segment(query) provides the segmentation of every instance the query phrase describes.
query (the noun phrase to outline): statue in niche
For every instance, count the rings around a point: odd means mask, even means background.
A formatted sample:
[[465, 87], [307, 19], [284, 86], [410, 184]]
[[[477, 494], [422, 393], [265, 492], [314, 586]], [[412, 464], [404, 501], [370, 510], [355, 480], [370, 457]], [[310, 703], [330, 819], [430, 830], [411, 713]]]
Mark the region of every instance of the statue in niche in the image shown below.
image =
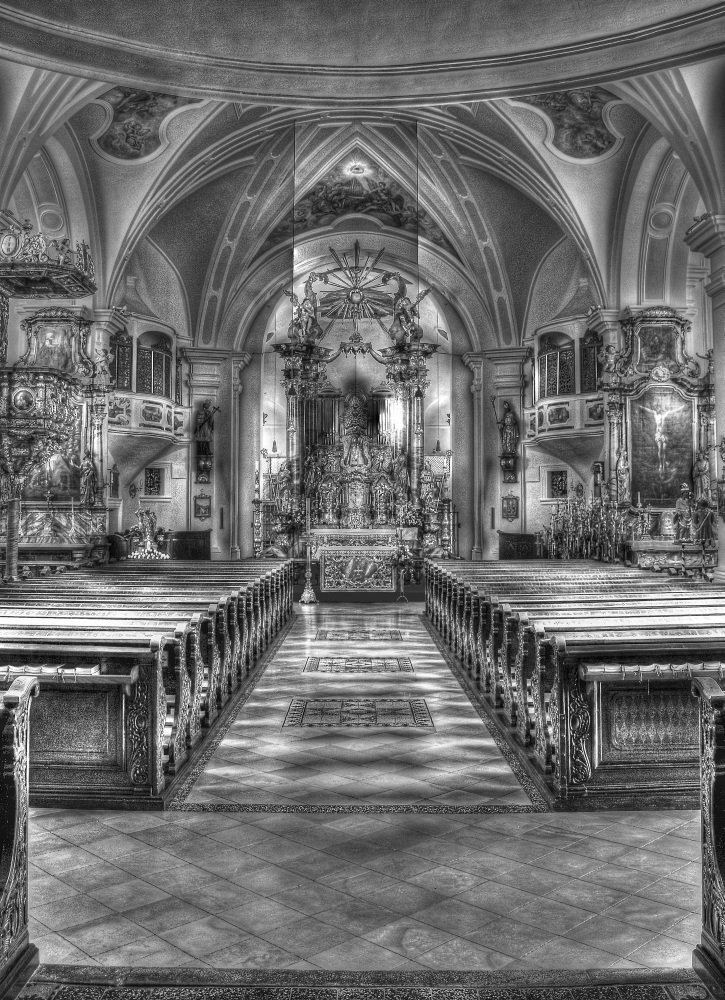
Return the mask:
[[195, 439], [197, 447], [197, 455], [211, 455], [212, 438], [214, 427], [214, 413], [218, 412], [218, 408], [212, 409], [211, 400], [205, 400], [197, 415], [195, 426]]
[[500, 428], [502, 451], [502, 456], [514, 456], [516, 455], [519, 432], [518, 422], [508, 402], [504, 400], [503, 405], [504, 415], [500, 424]]
[[393, 472], [395, 496], [398, 503], [402, 503], [407, 502], [410, 488], [410, 481], [407, 464], [407, 455], [401, 451], [395, 459]]
[[313, 449], [309, 448], [305, 461], [304, 470], [304, 493], [306, 497], [315, 498], [322, 478], [323, 472], [318, 458]]
[[695, 489], [695, 495], [697, 502], [704, 498], [709, 502], [711, 498], [711, 478], [709, 461], [705, 452], [699, 451], [693, 467], [693, 478]]
[[85, 506], [93, 506], [96, 498], [97, 482], [97, 474], [90, 450], [86, 450], [83, 462], [80, 467], [80, 492], [81, 504]]
[[391, 477], [393, 470], [393, 451], [391, 446], [387, 445], [377, 449], [373, 455], [372, 464], [372, 468], [373, 476], [380, 476]]
[[628, 453], [624, 448], [618, 452], [616, 467], [617, 497], [618, 502], [623, 503], [630, 501], [630, 470], [628, 457]]
[[424, 297], [430, 293], [430, 288], [424, 289], [412, 302], [407, 293], [407, 284], [398, 272], [386, 272], [382, 278], [382, 283], [387, 284], [389, 280], [393, 279], [397, 281], [398, 289], [393, 298], [393, 322], [388, 331], [391, 340], [399, 347], [407, 346], [422, 340], [423, 332], [418, 322], [419, 314], [418, 306]]
[[693, 510], [692, 495], [688, 483], [683, 483], [680, 488], [680, 495], [675, 504], [675, 511], [673, 519], [676, 525], [676, 537], [678, 541], [692, 541], [692, 535]]
[[320, 508], [321, 524], [330, 525], [337, 523], [337, 517], [340, 500], [340, 492], [339, 481], [335, 475], [328, 474], [323, 477], [320, 487], [319, 495], [320, 497]]
[[367, 438], [360, 433], [356, 432], [345, 437], [342, 466], [347, 469], [367, 469], [370, 465], [370, 450]]
[[292, 479], [292, 470], [289, 461], [285, 460], [280, 466], [277, 475], [277, 492], [278, 510], [288, 511], [291, 501]]

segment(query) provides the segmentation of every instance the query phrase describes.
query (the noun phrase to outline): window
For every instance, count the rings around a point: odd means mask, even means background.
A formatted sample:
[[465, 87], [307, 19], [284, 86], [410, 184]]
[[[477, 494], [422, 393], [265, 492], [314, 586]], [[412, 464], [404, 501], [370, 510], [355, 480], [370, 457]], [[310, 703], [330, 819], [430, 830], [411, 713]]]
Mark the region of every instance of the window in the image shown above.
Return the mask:
[[601, 339], [592, 331], [587, 331], [581, 343], [580, 355], [581, 373], [581, 393], [595, 393], [597, 389], [597, 384], [600, 374], [600, 363], [598, 357], [601, 346]]
[[544, 398], [575, 393], [575, 356], [573, 340], [562, 333], [551, 333], [541, 338], [538, 350], [538, 364], [539, 398]]
[[136, 377], [136, 392], [141, 393], [171, 398], [172, 371], [172, 357], [171, 344], [169, 338], [162, 334], [146, 333], [139, 338], [137, 348]]

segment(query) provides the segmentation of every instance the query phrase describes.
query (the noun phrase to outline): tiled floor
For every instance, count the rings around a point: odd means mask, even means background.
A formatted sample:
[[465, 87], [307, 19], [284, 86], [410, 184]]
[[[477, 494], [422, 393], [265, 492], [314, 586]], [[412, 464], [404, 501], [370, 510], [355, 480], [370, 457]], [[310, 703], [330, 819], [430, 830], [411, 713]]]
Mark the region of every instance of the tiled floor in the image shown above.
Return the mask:
[[[528, 800], [493, 740], [416, 617], [419, 607], [363, 606], [305, 609], [189, 796], [192, 809], [158, 813], [136, 813], [32, 810], [31, 935], [46, 963], [323, 969], [524, 969], [688, 966], [700, 929], [699, 823], [696, 812], [542, 814], [378, 811], [380, 806], [458, 807], [466, 805], [520, 809]], [[402, 698], [425, 698], [436, 729], [285, 727], [281, 725], [293, 697]], [[410, 656], [415, 674], [301, 672], [309, 656]], [[317, 627], [401, 627], [402, 642], [330, 643], [312, 641]], [[285, 812], [239, 811], [244, 804], [291, 809]], [[344, 812], [293, 810], [317, 806], [340, 807]], [[365, 804], [379, 807], [375, 812], [350, 812]]]
[[[186, 801], [191, 803], [294, 804], [477, 804], [488, 803], [529, 805], [528, 799], [479, 716], [434, 645], [421, 620], [422, 604], [391, 610], [391, 605], [329, 605], [302, 609], [293, 628]], [[436, 729], [423, 728], [343, 727], [282, 727], [291, 703], [294, 698], [425, 699]], [[415, 672], [305, 672], [308, 657], [409, 657]], [[401, 640], [317, 640], [317, 631], [342, 631], [354, 626], [370, 630], [399, 629]]]

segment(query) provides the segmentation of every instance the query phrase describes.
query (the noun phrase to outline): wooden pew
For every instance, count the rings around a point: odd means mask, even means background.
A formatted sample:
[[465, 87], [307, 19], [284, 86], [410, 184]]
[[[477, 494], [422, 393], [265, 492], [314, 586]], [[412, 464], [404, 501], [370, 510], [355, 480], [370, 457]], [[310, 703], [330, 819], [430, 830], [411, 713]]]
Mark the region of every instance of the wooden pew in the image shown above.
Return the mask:
[[[467, 564], [464, 568], [449, 563], [428, 566], [427, 601], [430, 616], [504, 721], [513, 728], [522, 747], [530, 744], [542, 772], [550, 772], [549, 788], [561, 803], [576, 807], [597, 801], [635, 806], [665, 801], [670, 794], [690, 803], [696, 798], [693, 732], [683, 723], [680, 749], [668, 749], [664, 766], [652, 767], [643, 741], [620, 755], [612, 742], [612, 706], [617, 705], [621, 722], [626, 698], [641, 708], [641, 688], [635, 678], [646, 677], [655, 694], [646, 703], [665, 713], [688, 698], [684, 671], [697, 663], [699, 672], [717, 672], [725, 658], [725, 599], [711, 585], [661, 577], [654, 588], [635, 571], [593, 573], [564, 567], [544, 572], [536, 565]], [[596, 664], [577, 661], [581, 674], [560, 668], [552, 651], [561, 635], [579, 649], [579, 636], [589, 635], [600, 647]], [[629, 648], [631, 656], [622, 660], [621, 647], [612, 644], [618, 636]], [[646, 669], [658, 663], [667, 664], [668, 669]], [[579, 710], [570, 717], [569, 706], [576, 704]], [[691, 702], [683, 711], [692, 715]], [[604, 669], [608, 662], [617, 669]]]
[[[240, 568], [239, 562], [217, 569], [200, 580], [198, 563], [193, 564], [194, 571], [147, 572], [143, 565], [117, 577], [108, 571], [84, 571], [72, 576], [35, 580], [4, 589], [5, 603], [0, 610], [0, 667], [4, 663], [88, 664], [100, 661], [100, 677], [119, 672], [139, 679], [125, 684], [118, 680], [113, 709], [109, 716], [109, 684], [95, 677], [75, 678], [74, 697], [94, 700], [99, 713], [113, 719], [112, 731], [130, 746], [125, 720], [131, 714], [124, 698], [158, 705], [159, 726], [151, 736], [160, 763], [161, 793], [165, 772], [173, 776], [190, 757], [226, 700], [240, 684], [250, 665], [288, 617], [291, 607], [291, 566], [278, 561], [267, 571], [257, 563]], [[140, 802], [139, 793], [149, 789], [131, 788], [129, 760], [117, 758], [113, 777], [104, 776], [102, 793], [109, 805]], [[85, 789], [79, 773], [75, 773], [73, 787], [57, 793], [79, 802], [99, 792], [99, 787], [88, 788], [89, 768], [85, 768]], [[49, 700], [67, 699], [70, 688], [59, 674], [43, 686]], [[232, 584], [239, 588], [209, 603], [209, 590], [231, 590]], [[106, 689], [104, 710], [98, 687]], [[49, 733], [50, 726], [39, 727]]]

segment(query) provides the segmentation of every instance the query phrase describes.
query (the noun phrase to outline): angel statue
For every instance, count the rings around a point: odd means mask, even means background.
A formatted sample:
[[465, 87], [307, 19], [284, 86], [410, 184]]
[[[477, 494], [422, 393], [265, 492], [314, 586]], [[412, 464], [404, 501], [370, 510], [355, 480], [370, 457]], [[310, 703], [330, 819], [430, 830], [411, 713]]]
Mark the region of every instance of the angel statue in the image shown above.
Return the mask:
[[407, 345], [414, 341], [421, 341], [423, 334], [422, 329], [417, 321], [419, 317], [418, 305], [426, 295], [430, 293], [430, 288], [424, 289], [412, 303], [407, 293], [407, 284], [399, 272], [386, 272], [382, 278], [382, 283], [387, 284], [390, 279], [396, 280], [399, 288], [393, 297], [393, 322], [388, 331], [391, 340], [399, 347]]
[[317, 308], [318, 302], [317, 295], [313, 288], [313, 282], [319, 278], [327, 281], [327, 277], [323, 274], [319, 275], [315, 272], [311, 272], [304, 285], [304, 296], [301, 304], [294, 290], [285, 290], [284, 294], [288, 296], [292, 302], [293, 312], [292, 321], [289, 328], [290, 340], [295, 343], [314, 344], [322, 338], [323, 331], [319, 324], [317, 317]]

